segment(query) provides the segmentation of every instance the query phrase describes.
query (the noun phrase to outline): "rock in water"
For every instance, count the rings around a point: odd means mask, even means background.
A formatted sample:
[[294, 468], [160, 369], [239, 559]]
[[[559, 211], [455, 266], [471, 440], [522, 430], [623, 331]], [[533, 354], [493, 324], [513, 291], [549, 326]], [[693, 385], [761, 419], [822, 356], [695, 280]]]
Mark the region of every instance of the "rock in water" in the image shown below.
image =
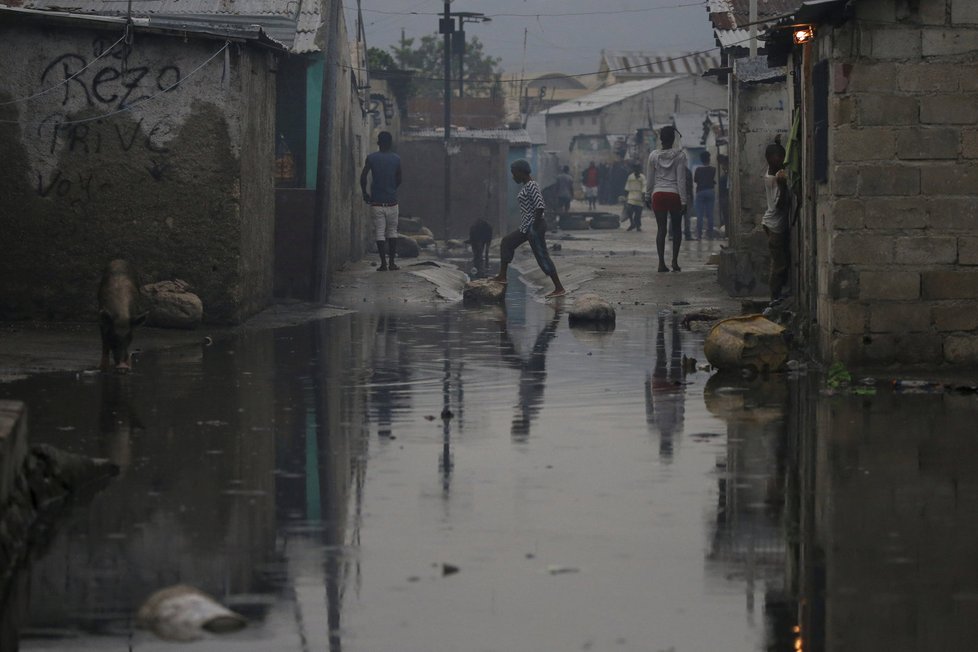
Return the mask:
[[569, 321], [571, 325], [580, 324], [614, 324], [616, 317], [615, 309], [610, 303], [597, 295], [591, 293], [582, 295], [575, 300], [569, 311]]
[[502, 303], [505, 301], [506, 287], [507, 286], [492, 279], [478, 279], [467, 283], [463, 292], [463, 302], [469, 305]]
[[180, 279], [169, 281], [163, 281], [143, 286], [142, 291], [149, 309], [148, 325], [165, 328], [195, 329], [201, 322], [203, 315], [203, 307], [200, 298], [192, 292], [189, 284]]
[[707, 337], [704, 346], [704, 352], [709, 362], [718, 369], [723, 370], [748, 368], [758, 372], [778, 370], [788, 358], [788, 347], [784, 336], [785, 328], [759, 315], [752, 315], [727, 319], [720, 322], [713, 327]]
[[238, 631], [246, 626], [247, 622], [242, 616], [227, 609], [210, 596], [188, 585], [176, 585], [159, 591], [150, 596], [139, 610], [136, 623], [141, 627], [152, 630], [161, 639], [172, 641], [191, 641], [203, 638], [207, 633], [220, 634]]
[[399, 236], [397, 240], [397, 248], [396, 255], [400, 258], [417, 258], [420, 254], [420, 248], [418, 243], [414, 238], [405, 236]]
[[416, 234], [421, 233], [424, 229], [421, 218], [405, 216], [399, 216], [398, 223], [398, 229], [399, 233], [408, 234]]
[[422, 249], [431, 247], [436, 245], [436, 241], [432, 237], [422, 234], [410, 236]]

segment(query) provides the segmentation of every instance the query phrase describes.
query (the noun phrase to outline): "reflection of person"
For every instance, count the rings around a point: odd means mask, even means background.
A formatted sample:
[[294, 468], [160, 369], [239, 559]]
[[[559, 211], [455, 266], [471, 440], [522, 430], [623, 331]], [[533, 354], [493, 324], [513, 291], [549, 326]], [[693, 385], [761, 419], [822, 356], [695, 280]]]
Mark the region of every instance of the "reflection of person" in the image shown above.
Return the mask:
[[382, 316], [376, 326], [373, 368], [371, 376], [371, 401], [376, 411], [375, 415], [379, 437], [391, 437], [395, 411], [405, 406], [408, 400], [404, 387], [410, 376], [410, 364], [406, 357], [407, 348], [401, 346], [398, 333], [399, 327], [397, 318], [393, 316]]
[[784, 163], [786, 154], [778, 136], [766, 149], [765, 155], [767, 166], [764, 180], [767, 208], [762, 220], [763, 229], [767, 236], [771, 260], [770, 267], [769, 284], [772, 302], [777, 301], [781, 298], [782, 288], [788, 279], [788, 247], [789, 239], [787, 218], [790, 202]]
[[671, 346], [668, 353], [666, 349], [665, 320], [660, 318], [658, 322], [656, 340], [656, 357], [654, 371], [646, 377], [645, 390], [647, 424], [659, 431], [660, 445], [660, 456], [665, 461], [671, 460], [673, 454], [674, 438], [682, 432], [684, 421], [685, 399], [685, 378], [682, 362], [682, 345], [678, 319], [673, 317], [671, 327]]
[[531, 178], [531, 170], [529, 162], [520, 158], [511, 165], [511, 172], [514, 181], [522, 186], [518, 196], [519, 205], [522, 215], [521, 224], [518, 230], [505, 236], [500, 243], [500, 271], [494, 280], [503, 284], [507, 283], [507, 270], [514, 257], [516, 248], [528, 241], [540, 269], [554, 282], [554, 290], [546, 296], [550, 298], [563, 296], [567, 293], [562, 285], [553, 262], [547, 250], [545, 238], [547, 227], [544, 217], [545, 205], [538, 184]]
[[574, 185], [573, 178], [569, 175], [569, 166], [563, 166], [562, 171], [556, 178], [558, 205], [559, 212], [564, 213], [569, 212], [571, 202], [573, 195], [573, 189]]
[[696, 187], [695, 202], [695, 207], [697, 218], [697, 238], [702, 240], [704, 221], [706, 222], [707, 236], [712, 241], [714, 229], [714, 203], [716, 198], [715, 191], [716, 168], [710, 165], [711, 159], [709, 152], [703, 152], [700, 157], [702, 165], [698, 167], [694, 175], [694, 179]]
[[646, 183], [646, 179], [639, 164], [633, 164], [632, 169], [632, 173], [628, 176], [625, 186], [627, 192], [626, 209], [626, 216], [629, 221], [628, 231], [641, 231], [641, 222], [643, 207], [642, 197]]
[[556, 310], [553, 316], [539, 333], [528, 357], [524, 360], [518, 353], [510, 337], [505, 319], [501, 321], [500, 342], [503, 358], [511, 367], [520, 370], [518, 414], [514, 415], [511, 430], [512, 437], [516, 440], [525, 441], [529, 434], [532, 421], [539, 413], [543, 403], [546, 380], [546, 357], [549, 346], [556, 336], [556, 330], [560, 322], [560, 313]]
[[676, 130], [671, 126], [665, 126], [660, 131], [660, 148], [650, 154], [646, 169], [646, 188], [647, 204], [654, 212], [657, 223], [657, 233], [656, 244], [659, 261], [658, 272], [668, 272], [664, 257], [667, 230], [670, 225], [673, 238], [673, 248], [672, 269], [676, 272], [680, 271], [678, 259], [682, 238], [681, 225], [683, 213], [687, 202], [687, 158], [683, 149], [672, 149], [675, 142]]
[[[378, 136], [377, 143], [380, 151], [368, 155], [360, 177], [360, 184], [364, 201], [371, 205], [371, 215], [375, 229], [377, 246], [381, 261], [378, 271], [397, 270], [395, 259], [398, 231], [399, 210], [397, 196], [397, 190], [402, 181], [401, 162], [399, 156], [391, 151], [393, 138], [389, 132], [383, 131]], [[368, 174], [372, 176], [371, 191], [367, 193], [367, 180]]]
[[469, 233], [469, 241], [473, 254], [473, 261], [477, 276], [481, 277], [485, 275], [489, 264], [489, 247], [492, 240], [492, 236], [493, 232], [492, 227], [486, 220], [479, 218], [471, 225]]

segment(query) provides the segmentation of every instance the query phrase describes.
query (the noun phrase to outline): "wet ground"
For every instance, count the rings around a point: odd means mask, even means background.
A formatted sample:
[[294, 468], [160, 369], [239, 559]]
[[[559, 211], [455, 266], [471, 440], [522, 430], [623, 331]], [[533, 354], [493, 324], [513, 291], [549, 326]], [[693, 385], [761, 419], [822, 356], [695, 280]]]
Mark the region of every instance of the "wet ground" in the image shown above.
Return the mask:
[[207, 591], [250, 619], [248, 629], [190, 645], [200, 650], [533, 651], [594, 650], [688, 651], [819, 650], [850, 651], [971, 649], [978, 621], [978, 470], [977, 399], [973, 395], [896, 393], [881, 385], [876, 396], [820, 396], [816, 378], [726, 379], [695, 370], [683, 357], [702, 358], [702, 336], [683, 329], [671, 312], [625, 311], [613, 332], [569, 330], [563, 308], [529, 300], [514, 282], [506, 308], [466, 309], [456, 305], [353, 314], [277, 329], [253, 329], [208, 345], [167, 349], [143, 355], [131, 376], [54, 373], [0, 386], [0, 397], [21, 397], [29, 403], [31, 440], [117, 462], [122, 474], [89, 505], [76, 510], [24, 577], [8, 604], [25, 650], [155, 650], [171, 645], [133, 626], [134, 610], [154, 590], [183, 581]]

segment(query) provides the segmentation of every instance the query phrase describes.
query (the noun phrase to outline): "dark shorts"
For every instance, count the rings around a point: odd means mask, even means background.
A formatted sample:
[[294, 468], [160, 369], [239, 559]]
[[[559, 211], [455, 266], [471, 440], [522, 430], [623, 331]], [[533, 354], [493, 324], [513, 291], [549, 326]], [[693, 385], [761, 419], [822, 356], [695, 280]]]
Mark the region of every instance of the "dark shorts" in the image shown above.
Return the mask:
[[652, 210], [656, 212], [678, 212], [682, 210], [682, 202], [679, 194], [667, 192], [657, 192], [652, 195]]
[[547, 229], [546, 220], [538, 219], [534, 223], [529, 232], [514, 231], [502, 238], [500, 245], [501, 262], [509, 264], [513, 260], [517, 247], [528, 241], [538, 265], [543, 272], [550, 277], [557, 272], [547, 250], [545, 236]]

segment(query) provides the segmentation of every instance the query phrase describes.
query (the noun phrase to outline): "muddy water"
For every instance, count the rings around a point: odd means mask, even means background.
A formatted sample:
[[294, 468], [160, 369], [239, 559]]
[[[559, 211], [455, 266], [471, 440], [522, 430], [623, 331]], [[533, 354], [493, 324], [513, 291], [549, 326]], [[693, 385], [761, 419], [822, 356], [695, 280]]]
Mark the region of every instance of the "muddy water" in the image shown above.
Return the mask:
[[[291, 328], [250, 333], [209, 346], [144, 356], [131, 376], [45, 376], [0, 388], [0, 394], [29, 400], [32, 440], [116, 461], [122, 475], [90, 505], [76, 511], [30, 569], [11, 603], [27, 614], [18, 620], [22, 649], [149, 650], [168, 646], [134, 626], [133, 614], [145, 595], [179, 581], [199, 587], [248, 617], [250, 626], [242, 632], [196, 644], [197, 649], [402, 651], [635, 650], [954, 649], [875, 644], [894, 618], [914, 621], [912, 635], [951, 636], [948, 626], [978, 610], [978, 566], [970, 559], [944, 564], [940, 581], [930, 573], [948, 536], [959, 556], [978, 545], [967, 509], [978, 505], [978, 476], [962, 453], [974, 452], [975, 398], [935, 396], [813, 400], [813, 388], [784, 380], [727, 381], [683, 369], [683, 355], [701, 358], [702, 340], [669, 316], [623, 317], [614, 333], [569, 330], [561, 310], [525, 300], [516, 284], [506, 309], [358, 314]], [[906, 424], [899, 453], [891, 449], [891, 429]], [[835, 604], [861, 617], [827, 618]], [[899, 421], [906, 406], [918, 421]], [[932, 520], [945, 529], [920, 533]]]

